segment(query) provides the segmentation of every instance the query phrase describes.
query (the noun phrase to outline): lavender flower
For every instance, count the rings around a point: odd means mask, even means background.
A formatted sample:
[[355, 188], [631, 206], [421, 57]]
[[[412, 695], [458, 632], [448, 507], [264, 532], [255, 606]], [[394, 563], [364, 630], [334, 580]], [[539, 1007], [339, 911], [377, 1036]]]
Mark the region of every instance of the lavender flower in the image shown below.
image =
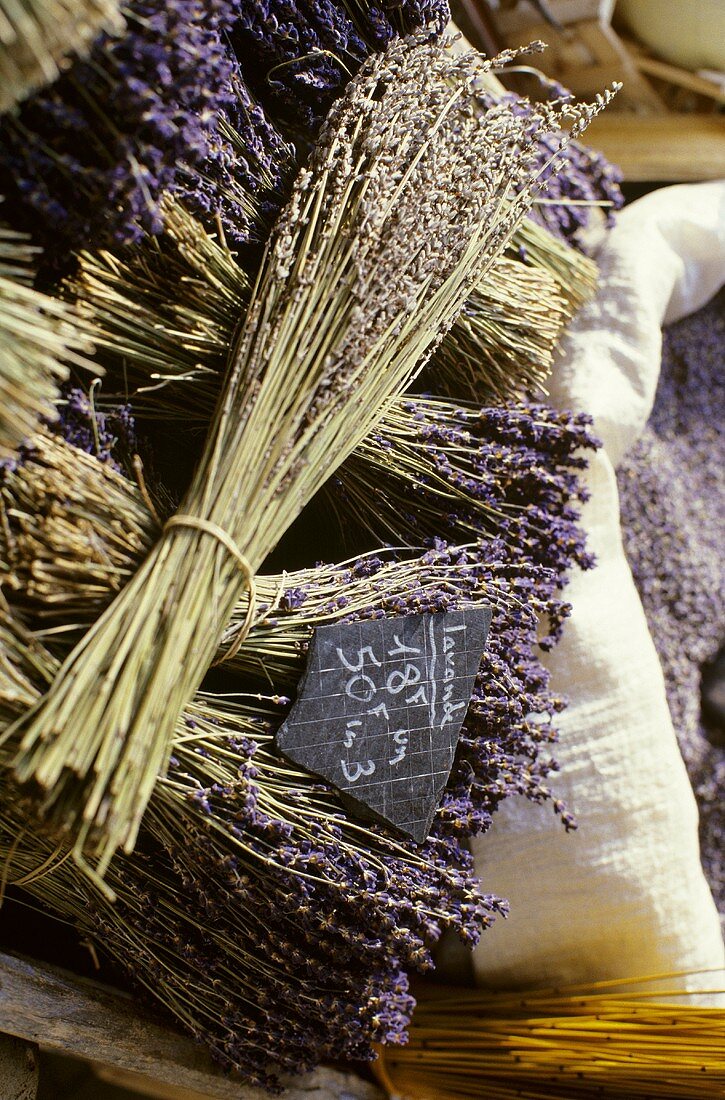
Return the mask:
[[[614, 212], [623, 206], [624, 199], [620, 186], [623, 177], [620, 168], [609, 163], [603, 155], [576, 141], [570, 142], [563, 154], [558, 152], [560, 140], [557, 134], [543, 134], [538, 139], [538, 157], [545, 186], [539, 203], [535, 205], [530, 216], [551, 233], [576, 247], [581, 247], [580, 234], [590, 223], [592, 209], [601, 208], [608, 226], [613, 224]], [[528, 117], [532, 112], [532, 105], [527, 99], [511, 94], [506, 94], [501, 97], [520, 117]], [[555, 84], [555, 102], [573, 100], [572, 93]], [[485, 93], [482, 98], [489, 104], [495, 102], [497, 97], [490, 93]], [[554, 156], [554, 163], [545, 167]]]
[[103, 411], [95, 407], [90, 396], [80, 389], [72, 387], [68, 389], [59, 405], [56, 431], [71, 445], [88, 454], [96, 456], [101, 462], [107, 463], [120, 473], [124, 465], [129, 469], [128, 459], [137, 452], [136, 425], [129, 405], [120, 405]]
[[[473, 942], [503, 904], [481, 892], [473, 875], [472, 857], [454, 839], [430, 840], [423, 850], [400, 844], [379, 828], [367, 829], [349, 822], [333, 796], [311, 778], [283, 769], [271, 749], [271, 733], [278, 718], [264, 701], [232, 702], [198, 696], [180, 725], [168, 777], [160, 781], [147, 815], [138, 851], [115, 862], [108, 877], [118, 900], [109, 904], [71, 861], [61, 861], [48, 893], [49, 879], [37, 878], [30, 891], [99, 941], [100, 949], [210, 1047], [221, 1063], [255, 1083], [275, 1088], [279, 1072], [303, 1072], [324, 1058], [372, 1058], [372, 1042], [402, 1042], [412, 1006], [405, 969], [431, 967], [430, 948], [445, 927], [457, 928]], [[0, 728], [32, 701], [54, 670], [53, 661], [36, 641], [2, 615], [0, 631], [8, 659], [0, 670]], [[0, 814], [0, 851], [13, 847], [15, 869], [46, 855], [43, 836], [25, 828], [20, 801], [10, 798]]]
[[725, 497], [722, 478], [723, 454], [722, 410], [725, 400], [722, 360], [725, 347], [725, 293], [721, 292], [708, 306], [664, 331], [661, 373], [651, 418], [641, 437], [618, 470], [618, 479], [624, 544], [663, 669], [668, 700], [678, 738], [699, 803], [702, 861], [721, 911], [725, 916], [725, 814], [721, 795], [725, 781], [725, 750], [709, 741], [699, 705], [701, 667], [716, 656], [725, 638], [725, 577], [721, 552], [725, 539]]
[[441, 537], [458, 541], [492, 537], [505, 542], [512, 562], [528, 563], [550, 570], [553, 576], [563, 579], [573, 563], [585, 568], [591, 565], [578, 524], [577, 503], [584, 498], [576, 476], [587, 460], [577, 449], [598, 446], [589, 429], [591, 419], [535, 405], [515, 405], [479, 410], [429, 398], [404, 398], [391, 407], [374, 433], [362, 443], [339, 472], [334, 484], [341, 506], [351, 508], [353, 522], [365, 526], [375, 539], [414, 545]]
[[[158, 233], [163, 225], [159, 202], [166, 190], [188, 197], [191, 207], [209, 215], [224, 212], [232, 238], [246, 240], [254, 231], [256, 195], [281, 184], [277, 155], [284, 159], [284, 147], [242, 86], [225, 38], [237, 13], [239, 0], [131, 0], [126, 9], [127, 32], [120, 38], [100, 36], [88, 61], [78, 61], [54, 85], [29, 100], [16, 116], [6, 118], [0, 129], [0, 187], [40, 240], [57, 255], [64, 248], [136, 241], [145, 233]], [[249, 150], [246, 159], [238, 158], [220, 123], [224, 115]]]
[[[607, 227], [614, 223], [614, 212], [623, 206], [624, 198], [620, 186], [623, 177], [620, 169], [608, 162], [603, 155], [577, 142], [571, 142], [567, 148], [562, 165], [557, 169], [549, 168], [542, 174], [547, 186], [541, 196], [544, 201], [534, 206], [531, 216], [554, 235], [578, 247], [580, 231], [589, 227], [592, 209], [601, 208], [605, 216]], [[541, 161], [543, 165], [556, 149], [556, 141], [548, 136], [540, 141]]]
[[291, 131], [302, 148], [309, 148], [332, 104], [369, 54], [383, 49], [396, 34], [407, 34], [430, 25], [441, 33], [450, 15], [447, 0], [404, 0], [400, 3], [372, 3], [346, 0], [244, 0], [232, 36], [234, 48], [249, 86], [272, 117]]
[[[370, 1058], [373, 1041], [401, 1042], [412, 1007], [405, 973], [431, 967], [431, 948], [446, 928], [472, 945], [505, 905], [478, 885], [464, 838], [487, 829], [501, 800], [514, 794], [552, 802], [568, 828], [573, 822], [547, 786], [554, 764], [547, 752], [563, 700], [551, 692], [539, 659], [538, 620], [549, 616], [552, 642], [568, 609], [558, 601], [556, 571], [515, 557], [502, 537], [481, 548], [448, 547], [439, 540], [413, 567], [378, 553], [338, 567], [320, 567], [290, 576], [281, 592], [278, 579], [260, 580], [260, 595], [268, 609], [241, 649], [239, 669], [281, 689], [303, 669], [305, 644], [319, 621], [430, 611], [439, 612], [484, 598], [495, 604], [494, 622], [452, 775], [429, 840], [419, 848], [391, 837], [382, 826], [363, 827], [348, 820], [334, 793], [314, 779], [282, 766], [271, 739], [290, 702], [264, 707], [257, 696], [245, 703], [198, 696], [182, 718], [167, 777], [159, 782], [146, 817], [138, 853], [112, 864], [110, 882], [119, 900], [107, 905], [67, 861], [61, 903], [140, 988], [148, 990], [211, 1048], [217, 1058], [252, 1082], [274, 1087], [278, 1070], [301, 1072], [323, 1058]], [[545, 440], [559, 458], [587, 435], [583, 424], [575, 432], [564, 418], [519, 413], [519, 421], [497, 411], [491, 418], [501, 455], [519, 434], [529, 443]], [[563, 480], [557, 488], [562, 501], [573, 487]], [[42, 877], [31, 888], [44, 899]], [[511, 480], [524, 475], [514, 463]], [[11, 844], [19, 829], [8, 830]]]

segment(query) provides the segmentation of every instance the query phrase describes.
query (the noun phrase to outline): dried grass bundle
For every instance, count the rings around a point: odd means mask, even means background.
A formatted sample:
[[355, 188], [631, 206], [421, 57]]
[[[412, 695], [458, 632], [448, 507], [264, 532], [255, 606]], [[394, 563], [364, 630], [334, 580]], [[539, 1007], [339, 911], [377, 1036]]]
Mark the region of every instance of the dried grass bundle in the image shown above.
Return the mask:
[[118, 31], [123, 25], [117, 0], [0, 0], [0, 113], [6, 111], [43, 84], [49, 83], [59, 75], [63, 61], [70, 53], [85, 53], [101, 30]]
[[61, 631], [61, 637], [75, 637], [79, 629], [90, 625], [131, 578], [159, 535], [159, 524], [139, 489], [117, 470], [47, 431], [37, 432], [27, 440], [22, 460], [0, 471], [0, 583], [13, 606], [44, 630]]
[[[471, 107], [471, 61], [434, 44], [406, 42], [368, 63], [332, 112], [309, 170], [302, 173], [268, 248], [200, 465], [180, 510], [133, 579], [66, 660], [46, 697], [6, 735], [22, 737], [13, 768], [19, 781], [32, 780], [46, 792], [41, 807], [74, 835], [77, 860], [92, 852], [100, 860], [91, 874], [104, 875], [118, 847], [131, 851], [157, 777], [168, 765], [174, 724], [212, 662], [224, 627], [244, 588], [250, 592], [248, 619], [253, 616], [253, 574], [304, 505], [372, 426], [389, 397], [402, 390], [454, 320], [472, 288], [506, 244], [530, 204], [535, 185], [527, 152], [533, 128], [502, 106], [478, 117]], [[573, 137], [608, 100], [605, 94], [595, 106], [573, 109]], [[561, 121], [553, 107], [541, 107], [540, 127], [554, 129]], [[523, 189], [516, 200], [506, 203], [515, 184]]]
[[595, 293], [597, 282], [597, 266], [590, 258], [551, 234], [528, 217], [520, 225], [513, 241], [525, 263], [545, 270], [555, 280], [559, 292], [569, 304], [573, 313]]
[[0, 459], [8, 458], [35, 429], [39, 418], [55, 419], [55, 403], [59, 396], [58, 384], [68, 377], [69, 366], [90, 367], [88, 356], [93, 349], [85, 329], [72, 306], [32, 289], [32, 261], [37, 251], [29, 246], [26, 237], [0, 225]]
[[[199, 419], [206, 424], [213, 414], [223, 368], [233, 342], [237, 318], [243, 314], [249, 297], [249, 281], [229, 250], [211, 237], [177, 200], [166, 198], [162, 205], [167, 228], [163, 237], [121, 257], [108, 252], [80, 254], [77, 274], [67, 283], [66, 290], [93, 330], [96, 346], [108, 359], [108, 366], [131, 387], [137, 415], [162, 413], [165, 418]], [[426, 374], [436, 389], [460, 398], [501, 400], [542, 388], [550, 372], [554, 351], [564, 326], [595, 285], [594, 264], [571, 249], [546, 239], [546, 232], [533, 227], [542, 239], [538, 263], [530, 263], [510, 253], [497, 260], [469, 296], [464, 309], [442, 341]], [[576, 300], [566, 294], [559, 280], [564, 272], [566, 285], [577, 284]], [[554, 263], [556, 275], [545, 265]], [[524, 231], [518, 228], [513, 241]]]
[[585, 1100], [590, 1097], [710, 1100], [725, 1093], [725, 1008], [704, 1005], [678, 988], [670, 988], [667, 981], [681, 974], [618, 981], [614, 980], [532, 993], [432, 989], [417, 1003], [406, 1046], [394, 1051], [381, 1048], [377, 1075], [390, 1094], [404, 1100], [467, 1100], [520, 1098], [524, 1100]]

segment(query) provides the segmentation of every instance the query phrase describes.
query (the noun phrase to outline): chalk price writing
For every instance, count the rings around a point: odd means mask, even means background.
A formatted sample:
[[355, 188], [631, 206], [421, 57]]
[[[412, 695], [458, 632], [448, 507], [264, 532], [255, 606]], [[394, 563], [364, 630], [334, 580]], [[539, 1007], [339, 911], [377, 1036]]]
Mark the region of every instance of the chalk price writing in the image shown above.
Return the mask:
[[[384, 667], [372, 646], [363, 646], [357, 650], [355, 658], [351, 659], [340, 646], [335, 649], [341, 665], [352, 674], [345, 682], [345, 694], [357, 703], [371, 703], [378, 694], [384, 693], [397, 699], [404, 691], [420, 686], [405, 697], [405, 705], [428, 704], [425, 684], [420, 684], [422, 672], [415, 660], [420, 661], [423, 656], [421, 648], [405, 644], [396, 633], [393, 637], [393, 645], [387, 649], [386, 656], [390, 659], [405, 658], [403, 666], [390, 672], [381, 685], [363, 669], [371, 671]], [[341, 759], [340, 766], [347, 782], [353, 784], [374, 774], [376, 769], [373, 760], [351, 762]], [[393, 754], [387, 763], [394, 768], [405, 759], [409, 740], [408, 729], [402, 728], [389, 731], [393, 744]], [[352, 748], [362, 723], [361, 719], [347, 718], [343, 742], [345, 748]], [[385, 701], [381, 701], [366, 710], [365, 714], [391, 720]]]
[[311, 642], [307, 668], [292, 709], [276, 736], [277, 746], [291, 761], [339, 789], [350, 814], [358, 810], [367, 819], [371, 814], [419, 843], [429, 835], [433, 818], [453, 762], [461, 728], [474, 687], [491, 621], [491, 609], [478, 606], [439, 614], [424, 613], [318, 626]]

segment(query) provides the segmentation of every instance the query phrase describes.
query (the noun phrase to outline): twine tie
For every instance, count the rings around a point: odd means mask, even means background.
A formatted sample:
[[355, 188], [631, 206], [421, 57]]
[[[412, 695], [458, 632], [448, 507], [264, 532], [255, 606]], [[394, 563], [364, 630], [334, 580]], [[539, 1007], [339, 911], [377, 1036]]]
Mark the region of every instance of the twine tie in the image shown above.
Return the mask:
[[256, 607], [256, 587], [253, 570], [248, 560], [231, 536], [222, 528], [211, 521], [192, 515], [178, 514], [169, 518], [164, 525], [164, 533], [175, 526], [198, 530], [211, 536], [221, 543], [238, 564], [244, 578], [249, 600], [246, 615], [229, 649], [222, 655], [216, 658], [213, 665], [225, 662], [234, 657], [248, 635], [253, 623]]

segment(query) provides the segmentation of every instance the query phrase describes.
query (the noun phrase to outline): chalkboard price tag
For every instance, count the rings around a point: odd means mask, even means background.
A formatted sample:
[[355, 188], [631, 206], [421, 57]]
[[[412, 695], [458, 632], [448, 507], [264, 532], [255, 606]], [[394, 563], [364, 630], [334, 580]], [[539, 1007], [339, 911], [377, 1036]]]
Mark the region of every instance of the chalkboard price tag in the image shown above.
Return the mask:
[[287, 758], [335, 786], [358, 813], [383, 820], [420, 844], [429, 834], [436, 808], [452, 767], [456, 747], [493, 615], [488, 606], [444, 613], [415, 615], [320, 626], [311, 643], [307, 669], [295, 704], [277, 735], [277, 746]]

